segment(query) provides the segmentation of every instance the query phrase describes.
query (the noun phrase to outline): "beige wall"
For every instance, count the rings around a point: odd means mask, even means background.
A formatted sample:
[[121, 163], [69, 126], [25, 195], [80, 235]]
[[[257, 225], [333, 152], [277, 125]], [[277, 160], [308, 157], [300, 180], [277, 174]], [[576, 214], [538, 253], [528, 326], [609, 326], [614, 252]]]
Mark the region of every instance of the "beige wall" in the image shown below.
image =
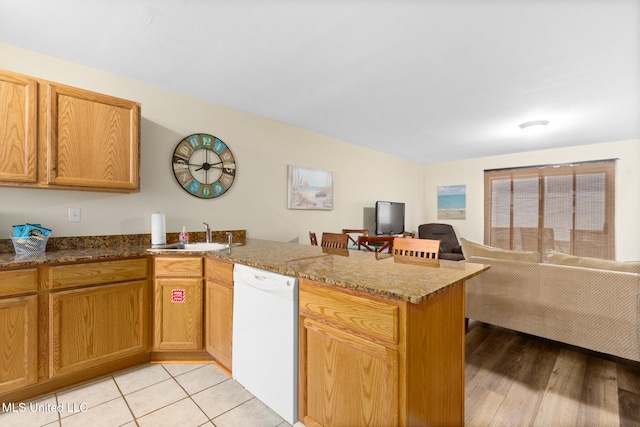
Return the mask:
[[[425, 166], [425, 213], [425, 222], [442, 222], [452, 224], [458, 235], [477, 242], [483, 242], [484, 212], [484, 190], [483, 173], [484, 169], [490, 169], [560, 163], [617, 158], [616, 172], [616, 258], [621, 261], [640, 260], [640, 193], [640, 140], [634, 140], [581, 146], [577, 147], [535, 151], [516, 154], [478, 158], [469, 160], [431, 164]], [[467, 184], [467, 203], [466, 220], [456, 220], [442, 221], [437, 219], [437, 186]]]
[[[344, 227], [356, 228], [363, 226], [363, 207], [373, 207], [376, 200], [403, 201], [407, 203], [406, 229], [416, 231], [419, 224], [429, 222], [450, 222], [461, 236], [477, 241], [483, 241], [483, 169], [613, 158], [620, 158], [617, 166], [616, 253], [619, 260], [640, 260], [640, 198], [637, 191], [640, 180], [640, 141], [626, 141], [423, 165], [289, 126], [72, 63], [0, 43], [0, 68], [142, 102], [142, 149], [141, 192], [129, 195], [87, 192], [0, 188], [0, 232], [9, 235], [11, 225], [29, 222], [39, 222], [53, 229], [56, 236], [141, 233], [150, 233], [150, 215], [158, 211], [166, 213], [168, 231], [179, 231], [184, 224], [190, 230], [201, 230], [203, 221], [209, 222], [214, 229], [246, 228], [249, 237], [286, 241], [298, 239], [307, 244], [307, 231], [337, 231]], [[223, 139], [231, 148], [238, 163], [238, 176], [230, 191], [217, 200], [199, 200], [187, 194], [177, 186], [170, 169], [171, 155], [179, 139], [196, 132], [211, 133]], [[332, 211], [293, 211], [286, 208], [286, 171], [289, 164], [334, 171], [336, 208]], [[437, 186], [467, 184], [467, 220], [443, 221], [437, 220]], [[81, 223], [68, 223], [68, 207], [81, 207]]]
[[[214, 229], [246, 229], [248, 237], [287, 241], [299, 239], [303, 243], [308, 243], [308, 231], [339, 231], [343, 228], [358, 228], [363, 226], [363, 208], [374, 206], [376, 199], [407, 202], [407, 229], [416, 229], [422, 216], [423, 165], [231, 109], [205, 102], [107, 73], [0, 43], [0, 68], [137, 101], [142, 104], [142, 148], [141, 193], [123, 194], [7, 188], [0, 187], [0, 234], [10, 235], [11, 225], [36, 222], [53, 229], [55, 236], [149, 233], [151, 213], [165, 212], [168, 231], [179, 231], [184, 224], [188, 230], [202, 231], [204, 220]], [[178, 186], [171, 171], [171, 155], [177, 143], [186, 136], [198, 132], [213, 134], [227, 143], [235, 156], [238, 166], [237, 177], [231, 189], [219, 199], [201, 200], [189, 195]], [[301, 211], [287, 210], [286, 187], [288, 164], [333, 171], [335, 187], [333, 211]], [[81, 223], [71, 223], [67, 221], [69, 207], [81, 208]]]

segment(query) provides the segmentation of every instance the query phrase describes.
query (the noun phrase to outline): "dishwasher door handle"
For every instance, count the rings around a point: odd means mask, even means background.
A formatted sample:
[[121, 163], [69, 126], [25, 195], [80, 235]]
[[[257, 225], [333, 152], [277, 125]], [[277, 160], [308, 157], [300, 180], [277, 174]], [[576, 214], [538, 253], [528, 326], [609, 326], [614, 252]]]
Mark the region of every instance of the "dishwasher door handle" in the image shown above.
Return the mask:
[[265, 291], [269, 291], [278, 289], [282, 289], [287, 286], [291, 286], [291, 282], [287, 279], [286, 284], [281, 281], [277, 281], [272, 279], [268, 277], [250, 273], [245, 273], [243, 276], [243, 280], [245, 284], [254, 288]]

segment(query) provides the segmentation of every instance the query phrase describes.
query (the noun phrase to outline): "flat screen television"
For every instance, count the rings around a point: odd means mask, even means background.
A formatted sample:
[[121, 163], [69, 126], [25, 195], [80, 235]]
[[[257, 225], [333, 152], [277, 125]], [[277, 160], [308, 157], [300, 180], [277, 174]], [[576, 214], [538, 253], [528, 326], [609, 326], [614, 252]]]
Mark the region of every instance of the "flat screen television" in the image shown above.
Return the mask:
[[402, 234], [405, 230], [404, 226], [405, 212], [405, 203], [397, 202], [377, 201], [375, 209], [375, 235], [391, 235]]

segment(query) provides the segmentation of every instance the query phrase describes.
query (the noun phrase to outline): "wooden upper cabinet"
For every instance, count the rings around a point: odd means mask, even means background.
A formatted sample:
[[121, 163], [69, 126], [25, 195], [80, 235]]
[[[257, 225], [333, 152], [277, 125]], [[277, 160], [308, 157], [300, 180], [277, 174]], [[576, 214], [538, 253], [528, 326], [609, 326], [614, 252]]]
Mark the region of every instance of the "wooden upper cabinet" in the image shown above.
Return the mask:
[[47, 107], [45, 119], [47, 123], [47, 160], [46, 183], [53, 185], [61, 185], [129, 190], [139, 190], [139, 123], [140, 107], [138, 103], [66, 86], [50, 84], [46, 86]]
[[0, 70], [0, 181], [14, 183], [35, 183], [37, 179], [37, 144], [38, 124], [37, 120], [38, 98], [38, 84], [36, 79]]
[[139, 192], [140, 144], [140, 104], [135, 102], [5, 71], [0, 70], [0, 185], [57, 189], [115, 192]]

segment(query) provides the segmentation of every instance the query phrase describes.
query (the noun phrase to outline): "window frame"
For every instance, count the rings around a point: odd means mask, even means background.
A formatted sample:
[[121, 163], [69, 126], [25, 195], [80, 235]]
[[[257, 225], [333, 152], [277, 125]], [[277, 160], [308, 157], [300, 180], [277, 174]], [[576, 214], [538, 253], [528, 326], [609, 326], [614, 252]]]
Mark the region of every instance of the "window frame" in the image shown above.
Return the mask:
[[[615, 173], [616, 159], [563, 164], [545, 165], [489, 170], [484, 170], [484, 244], [511, 250], [536, 250], [541, 256], [542, 260], [546, 260], [546, 250], [551, 249], [574, 255], [593, 256], [606, 259], [615, 259]], [[601, 231], [594, 230], [576, 229], [576, 224], [581, 215], [589, 214], [589, 210], [577, 211], [576, 205], [580, 194], [577, 190], [577, 185], [580, 180], [577, 175], [604, 174], [604, 223]], [[571, 177], [571, 225], [568, 229], [556, 228], [562, 232], [570, 234], [567, 245], [565, 240], [553, 240], [555, 228], [545, 227], [545, 219], [560, 219], [545, 214], [545, 208], [551, 201], [546, 192], [547, 188], [546, 184], [553, 184], [548, 178], [562, 176]], [[513, 224], [520, 217], [514, 211], [516, 185], [523, 179], [537, 179], [537, 227], [518, 227]], [[502, 204], [494, 205], [494, 184], [497, 180], [509, 181], [508, 207], [503, 202], [506, 198], [506, 189], [497, 195], [503, 198], [497, 202]], [[502, 208], [503, 223], [508, 208], [509, 228], [494, 226], [494, 206]], [[533, 233], [531, 237], [536, 239], [535, 248], [530, 245], [525, 249], [523, 229], [528, 233]], [[593, 254], [596, 240], [601, 240], [600, 252]], [[579, 245], [580, 238], [592, 245]], [[527, 202], [535, 204], [534, 195]], [[508, 243], [504, 237], [508, 232]], [[593, 186], [598, 184], [595, 180]], [[594, 236], [589, 236], [590, 231]]]

